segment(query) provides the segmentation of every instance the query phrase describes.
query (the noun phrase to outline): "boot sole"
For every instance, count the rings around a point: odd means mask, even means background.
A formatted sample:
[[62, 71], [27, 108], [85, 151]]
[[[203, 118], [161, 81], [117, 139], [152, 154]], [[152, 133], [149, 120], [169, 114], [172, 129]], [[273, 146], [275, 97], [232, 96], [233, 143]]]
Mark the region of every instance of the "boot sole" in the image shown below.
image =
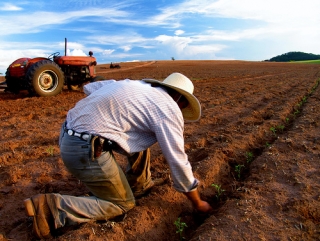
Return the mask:
[[24, 203], [27, 216], [33, 217], [33, 231], [36, 236], [41, 239], [45, 239], [50, 238], [52, 237], [50, 233], [46, 235], [42, 235], [42, 234], [39, 228], [38, 221], [36, 217], [36, 211], [33, 202], [31, 198], [29, 198], [24, 200]]

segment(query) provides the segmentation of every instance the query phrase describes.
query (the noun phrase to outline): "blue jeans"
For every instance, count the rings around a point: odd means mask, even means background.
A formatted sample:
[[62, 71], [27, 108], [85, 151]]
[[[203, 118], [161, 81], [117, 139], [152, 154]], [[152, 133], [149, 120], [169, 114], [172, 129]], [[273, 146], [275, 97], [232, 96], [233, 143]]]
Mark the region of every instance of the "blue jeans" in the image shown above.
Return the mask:
[[47, 201], [55, 221], [55, 228], [59, 228], [67, 225], [71, 225], [84, 222], [91, 220], [107, 220], [120, 215], [132, 209], [135, 205], [135, 199], [126, 177], [121, 168], [116, 161], [112, 151], [105, 151], [97, 158], [91, 158], [91, 146], [90, 139], [85, 141], [75, 136], [69, 136], [64, 130], [64, 124], [60, 132], [59, 142], [61, 155], [63, 161], [69, 172], [85, 184], [94, 196], [77, 197], [73, 196], [56, 194], [47, 194]]

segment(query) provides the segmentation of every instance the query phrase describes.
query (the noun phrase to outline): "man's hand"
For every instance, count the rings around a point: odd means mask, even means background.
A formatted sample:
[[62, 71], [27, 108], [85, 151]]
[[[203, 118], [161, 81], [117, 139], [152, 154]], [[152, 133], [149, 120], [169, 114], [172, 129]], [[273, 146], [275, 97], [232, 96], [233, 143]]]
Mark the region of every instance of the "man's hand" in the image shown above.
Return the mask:
[[184, 193], [184, 194], [192, 203], [194, 208], [198, 211], [204, 213], [208, 213], [212, 211], [212, 206], [211, 208], [210, 204], [205, 201], [201, 200], [198, 190], [194, 190], [194, 191]]

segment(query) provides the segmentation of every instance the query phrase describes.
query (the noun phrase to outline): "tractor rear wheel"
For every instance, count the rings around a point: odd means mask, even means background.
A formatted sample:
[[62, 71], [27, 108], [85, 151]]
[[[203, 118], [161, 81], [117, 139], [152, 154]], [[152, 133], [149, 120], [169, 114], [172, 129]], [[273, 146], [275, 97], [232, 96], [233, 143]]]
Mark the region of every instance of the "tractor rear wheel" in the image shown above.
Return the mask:
[[29, 69], [26, 75], [26, 78], [28, 82], [29, 86], [28, 90], [30, 94], [45, 97], [58, 95], [62, 91], [64, 84], [64, 75], [62, 71], [59, 66], [55, 63], [49, 60], [42, 60], [32, 65]]
[[5, 78], [7, 86], [6, 91], [9, 91], [15, 94], [17, 94], [19, 93], [21, 88], [21, 84], [19, 79], [11, 76], [10, 73], [9, 69], [8, 68], [5, 74]]

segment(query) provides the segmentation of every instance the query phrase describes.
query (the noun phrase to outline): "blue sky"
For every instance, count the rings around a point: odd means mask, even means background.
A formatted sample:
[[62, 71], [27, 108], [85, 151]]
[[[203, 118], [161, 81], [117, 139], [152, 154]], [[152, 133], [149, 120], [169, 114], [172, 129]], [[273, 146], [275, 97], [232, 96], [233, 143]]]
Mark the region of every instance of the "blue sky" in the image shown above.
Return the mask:
[[169, 60], [173, 57], [177, 60], [238, 60], [261, 61], [291, 51], [300, 51], [309, 53], [320, 54], [320, 0], [314, 0], [169, 0], [40, 0], [3, 0], [0, 4], [0, 73], [4, 74], [9, 64], [16, 59], [22, 57], [46, 57], [52, 53], [57, 51], [64, 56], [64, 39], [68, 38], [68, 55], [87, 55], [89, 51], [93, 51], [98, 63], [122, 62], [140, 60]]

